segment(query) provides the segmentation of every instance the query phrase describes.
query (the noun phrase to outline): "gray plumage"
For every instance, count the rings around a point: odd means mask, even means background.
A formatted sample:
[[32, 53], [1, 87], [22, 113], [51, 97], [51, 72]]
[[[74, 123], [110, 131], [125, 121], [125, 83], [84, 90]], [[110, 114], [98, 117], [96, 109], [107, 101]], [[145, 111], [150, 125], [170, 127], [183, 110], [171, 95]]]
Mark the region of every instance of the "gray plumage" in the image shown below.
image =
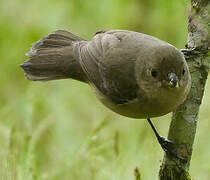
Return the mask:
[[26, 76], [29, 80], [42, 81], [66, 78], [72, 78], [90, 84], [94, 89], [101, 102], [114, 111], [122, 115], [135, 118], [147, 118], [164, 115], [174, 110], [185, 100], [191, 85], [191, 80], [189, 70], [186, 62], [181, 52], [173, 46], [154, 37], [145, 34], [129, 31], [119, 30], [101, 31], [95, 34], [93, 40], [87, 41], [67, 31], [61, 30], [57, 30], [36, 43], [28, 54], [30, 60], [21, 65], [25, 72]]

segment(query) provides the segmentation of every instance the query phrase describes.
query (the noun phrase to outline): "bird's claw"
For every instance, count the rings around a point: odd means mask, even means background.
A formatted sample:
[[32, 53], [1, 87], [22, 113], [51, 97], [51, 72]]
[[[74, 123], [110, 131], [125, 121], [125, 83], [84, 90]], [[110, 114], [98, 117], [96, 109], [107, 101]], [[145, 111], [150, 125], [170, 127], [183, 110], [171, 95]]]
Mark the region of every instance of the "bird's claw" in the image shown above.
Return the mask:
[[195, 48], [190, 48], [192, 49], [180, 49], [180, 50], [183, 54], [186, 60], [187, 59], [194, 57], [192, 56], [197, 56], [201, 54], [202, 53]]
[[186, 159], [180, 156], [175, 152], [172, 150], [176, 148], [173, 147], [178, 143], [176, 143], [168, 139], [161, 136], [159, 136], [158, 139], [158, 141], [164, 151], [168, 154], [179, 159], [183, 161], [186, 161]]

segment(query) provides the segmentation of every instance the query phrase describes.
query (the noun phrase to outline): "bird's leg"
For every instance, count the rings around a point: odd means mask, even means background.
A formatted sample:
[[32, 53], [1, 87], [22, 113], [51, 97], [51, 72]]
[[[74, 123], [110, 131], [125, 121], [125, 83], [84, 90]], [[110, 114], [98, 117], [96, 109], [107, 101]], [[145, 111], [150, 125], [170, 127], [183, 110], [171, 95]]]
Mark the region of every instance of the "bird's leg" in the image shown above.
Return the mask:
[[153, 131], [154, 132], [157, 139], [159, 143], [164, 151], [172, 156], [177, 158], [181, 160], [185, 160], [185, 159], [177, 155], [173, 150], [174, 145], [176, 145], [176, 143], [172, 141], [168, 140], [168, 139], [161, 136], [159, 134], [155, 128], [151, 120], [150, 119], [149, 117], [147, 120], [149, 123]]

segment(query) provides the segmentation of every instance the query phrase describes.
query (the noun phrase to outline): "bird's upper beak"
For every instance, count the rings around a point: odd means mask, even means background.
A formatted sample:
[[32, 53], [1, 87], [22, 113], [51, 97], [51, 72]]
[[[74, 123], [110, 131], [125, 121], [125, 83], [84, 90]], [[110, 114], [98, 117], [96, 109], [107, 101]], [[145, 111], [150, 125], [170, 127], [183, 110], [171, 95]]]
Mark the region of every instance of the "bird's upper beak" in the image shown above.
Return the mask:
[[170, 73], [168, 74], [169, 82], [169, 87], [174, 88], [178, 88], [179, 86], [179, 80], [176, 74], [174, 73]]

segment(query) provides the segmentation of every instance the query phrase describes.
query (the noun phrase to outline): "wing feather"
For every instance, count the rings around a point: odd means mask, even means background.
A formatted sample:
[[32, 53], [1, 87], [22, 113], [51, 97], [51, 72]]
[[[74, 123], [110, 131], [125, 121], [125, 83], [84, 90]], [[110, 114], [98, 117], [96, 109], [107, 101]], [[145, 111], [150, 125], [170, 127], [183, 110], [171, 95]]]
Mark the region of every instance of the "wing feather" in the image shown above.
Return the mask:
[[123, 39], [127, 40], [126, 39], [126, 33], [122, 34], [121, 30], [115, 33], [112, 31], [105, 31], [107, 32], [97, 33], [92, 41], [90, 41], [85, 44], [77, 44], [77, 49], [79, 49], [80, 63], [88, 78], [90, 83], [102, 93], [110, 99], [117, 104], [122, 104], [127, 103], [131, 101], [137, 97], [138, 86], [136, 82], [134, 66], [135, 66], [135, 55], [131, 55], [130, 48], [128, 50], [124, 44]]

